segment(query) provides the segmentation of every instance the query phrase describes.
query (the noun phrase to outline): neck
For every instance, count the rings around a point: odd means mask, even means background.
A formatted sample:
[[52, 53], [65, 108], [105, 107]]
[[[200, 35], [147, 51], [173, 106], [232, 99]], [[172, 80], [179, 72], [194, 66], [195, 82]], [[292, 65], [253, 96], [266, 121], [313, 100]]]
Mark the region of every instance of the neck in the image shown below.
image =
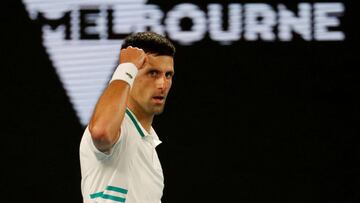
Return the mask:
[[153, 120], [154, 115], [150, 114], [148, 114], [135, 104], [128, 102], [128, 107], [135, 116], [136, 118], [140, 123], [145, 130], [149, 133], [150, 133], [150, 131]]

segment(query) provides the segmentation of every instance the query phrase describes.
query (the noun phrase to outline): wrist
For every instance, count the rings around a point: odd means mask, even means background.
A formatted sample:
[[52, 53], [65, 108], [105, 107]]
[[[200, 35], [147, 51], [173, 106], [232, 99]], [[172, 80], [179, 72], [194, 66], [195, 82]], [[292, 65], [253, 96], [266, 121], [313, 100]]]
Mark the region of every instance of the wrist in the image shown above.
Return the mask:
[[138, 70], [136, 66], [132, 63], [122, 63], [120, 64], [119, 64], [114, 72], [110, 81], [109, 84], [113, 81], [116, 80], [121, 80], [127, 82], [130, 86], [131, 89], [134, 80], [137, 74]]

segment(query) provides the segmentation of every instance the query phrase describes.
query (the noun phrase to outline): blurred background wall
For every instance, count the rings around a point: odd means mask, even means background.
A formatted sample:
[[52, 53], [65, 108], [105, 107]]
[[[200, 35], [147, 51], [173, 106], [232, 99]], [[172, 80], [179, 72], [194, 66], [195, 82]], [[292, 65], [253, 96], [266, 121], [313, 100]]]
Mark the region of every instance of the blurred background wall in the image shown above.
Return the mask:
[[252, 1], [142, 1], [109, 0], [105, 1], [74, 1], [18, 0], [2, 2], [1, 10], [1, 102], [2, 106], [1, 123], [1, 202], [81, 202], [79, 157], [78, 152], [79, 142], [96, 100], [108, 81], [116, 64], [122, 40], [128, 33], [145, 30], [152, 30], [166, 35], [176, 44], [177, 50], [175, 65], [176, 74], [165, 112], [156, 118], [154, 125], [163, 143], [157, 148], [165, 176], [165, 187], [163, 199], [164, 203], [187, 202], [360, 202], [359, 143], [359, 100], [358, 41], [359, 33], [356, 28], [358, 24], [357, 11], [353, 1]]

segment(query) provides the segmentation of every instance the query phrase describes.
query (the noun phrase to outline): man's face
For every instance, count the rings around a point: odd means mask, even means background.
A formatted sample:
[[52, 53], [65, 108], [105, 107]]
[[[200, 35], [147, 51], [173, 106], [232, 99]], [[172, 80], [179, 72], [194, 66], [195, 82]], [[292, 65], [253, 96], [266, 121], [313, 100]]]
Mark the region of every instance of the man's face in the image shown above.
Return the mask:
[[173, 57], [169, 56], [156, 56], [152, 54], [147, 54], [147, 59], [142, 69], [140, 69], [135, 79], [130, 95], [130, 100], [138, 107], [147, 114], [156, 115], [162, 113], [168, 93], [171, 87], [172, 83], [172, 78], [174, 74]]

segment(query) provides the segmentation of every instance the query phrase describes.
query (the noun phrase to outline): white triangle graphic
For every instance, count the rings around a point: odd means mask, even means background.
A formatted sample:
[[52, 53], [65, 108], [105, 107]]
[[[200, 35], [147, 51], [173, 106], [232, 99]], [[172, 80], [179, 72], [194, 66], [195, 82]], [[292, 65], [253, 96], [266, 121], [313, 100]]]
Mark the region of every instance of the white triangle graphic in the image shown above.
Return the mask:
[[[29, 15], [35, 21], [40, 11], [47, 19], [58, 19], [62, 17], [65, 12], [71, 12], [71, 39], [65, 39], [65, 26], [58, 26], [55, 30], [46, 25], [42, 27], [43, 31], [43, 44], [62, 82], [82, 124], [87, 125], [97, 100], [108, 82], [114, 69], [118, 62], [119, 50], [121, 46], [122, 40], [108, 40], [106, 31], [107, 15], [106, 11], [109, 7], [114, 10], [114, 31], [118, 33], [129, 33], [134, 32], [134, 26], [142, 23], [146, 0], [23, 0]], [[87, 33], [100, 33], [100, 39], [96, 40], [87, 40], [79, 39], [79, 18], [79, 10], [88, 8], [95, 8], [101, 11], [95, 15], [88, 17], [90, 21], [95, 22], [96, 26], [88, 26]], [[138, 26], [136, 31], [142, 31]]]

